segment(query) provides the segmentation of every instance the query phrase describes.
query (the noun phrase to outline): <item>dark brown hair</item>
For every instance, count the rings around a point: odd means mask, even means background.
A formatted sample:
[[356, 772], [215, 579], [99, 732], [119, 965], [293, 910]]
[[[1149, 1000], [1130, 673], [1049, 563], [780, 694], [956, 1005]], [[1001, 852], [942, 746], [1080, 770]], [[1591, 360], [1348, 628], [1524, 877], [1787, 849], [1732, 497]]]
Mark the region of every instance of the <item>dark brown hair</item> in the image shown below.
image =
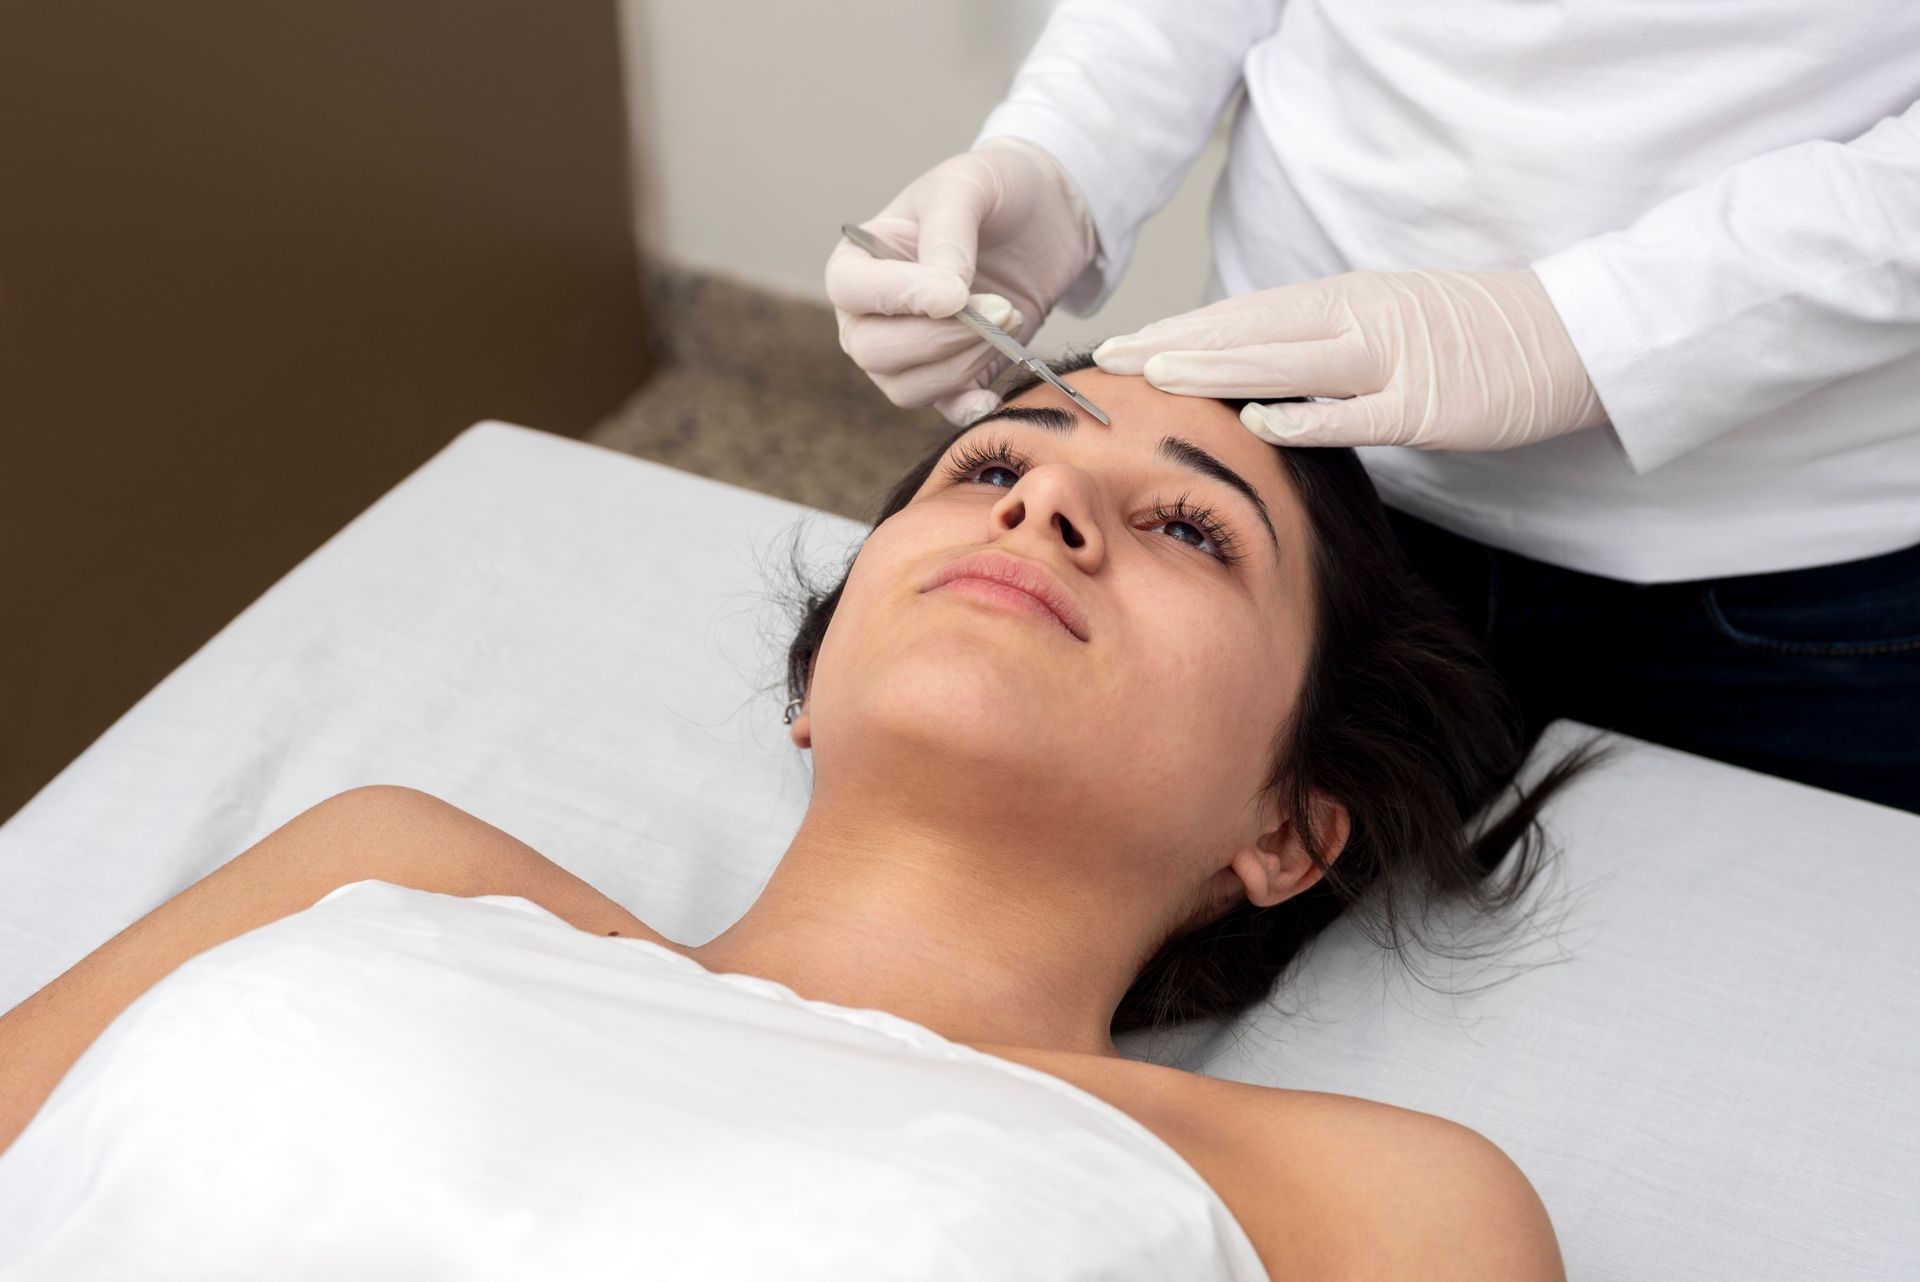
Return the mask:
[[[1113, 1015], [1112, 1034], [1171, 1027], [1204, 1017], [1231, 1017], [1269, 996], [1286, 966], [1341, 913], [1351, 913], [1378, 944], [1397, 950], [1421, 935], [1428, 908], [1442, 899], [1461, 900], [1488, 914], [1511, 909], [1533, 882], [1542, 865], [1543, 835], [1536, 816], [1546, 800], [1603, 754], [1590, 741], [1558, 762], [1508, 810], [1469, 836], [1469, 827], [1514, 781], [1531, 748], [1517, 701], [1480, 646], [1406, 560], [1366, 469], [1350, 448], [1276, 448], [1314, 532], [1310, 568], [1318, 622], [1296, 709], [1277, 733], [1267, 782], [1324, 876], [1308, 890], [1268, 908], [1242, 903], [1211, 919], [1182, 921], [1151, 952]], [[830, 590], [804, 589], [786, 664], [788, 698], [802, 699], [851, 565]], [[955, 431], [931, 450], [886, 494], [873, 525], [906, 507], [961, 432]], [[1346, 805], [1352, 825], [1344, 847], [1328, 860], [1308, 802], [1315, 791]], [[1084, 351], [1052, 364], [1057, 373], [1071, 373], [1093, 364]], [[1024, 375], [1002, 389], [1003, 402], [1034, 388], [1040, 380]]]

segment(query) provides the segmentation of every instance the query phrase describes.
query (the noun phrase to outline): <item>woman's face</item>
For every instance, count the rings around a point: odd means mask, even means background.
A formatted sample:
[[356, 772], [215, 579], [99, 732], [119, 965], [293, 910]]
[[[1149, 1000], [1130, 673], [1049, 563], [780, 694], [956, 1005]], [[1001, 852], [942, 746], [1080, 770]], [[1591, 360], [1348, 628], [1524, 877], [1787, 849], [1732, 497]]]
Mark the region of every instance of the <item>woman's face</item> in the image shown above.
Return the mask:
[[[1142, 379], [1087, 369], [1068, 378], [1112, 418], [1104, 427], [1043, 383], [960, 435], [909, 505], [876, 528], [858, 555], [819, 653], [798, 738], [813, 748], [817, 798], [833, 787], [893, 787], [972, 819], [1004, 819], [1010, 838], [1060, 832], [1143, 849], [1213, 851], [1255, 836], [1275, 744], [1299, 691], [1312, 632], [1308, 523], [1274, 447], [1257, 440], [1222, 403], [1160, 392]], [[984, 553], [986, 574], [1001, 569], [1043, 575], [1067, 598], [1071, 629], [1023, 593], [966, 577], [935, 587], [942, 572]]]

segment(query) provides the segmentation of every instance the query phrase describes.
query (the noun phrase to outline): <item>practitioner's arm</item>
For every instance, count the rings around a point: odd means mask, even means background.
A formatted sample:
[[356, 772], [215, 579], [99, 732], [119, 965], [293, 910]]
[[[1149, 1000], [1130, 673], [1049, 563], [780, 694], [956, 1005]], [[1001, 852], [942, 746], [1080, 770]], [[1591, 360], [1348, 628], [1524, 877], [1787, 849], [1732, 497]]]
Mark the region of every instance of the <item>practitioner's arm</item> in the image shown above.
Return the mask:
[[220, 943], [306, 908], [340, 886], [368, 878], [460, 896], [507, 894], [524, 896], [583, 930], [656, 938], [643, 924], [594, 889], [511, 836], [428, 794], [409, 788], [378, 785], [343, 792], [308, 809], [220, 868], [131, 924], [4, 1016], [0, 1016], [0, 1153], [10, 1146], [74, 1062], [121, 1011], [184, 961]]
[[1013, 135], [1041, 145], [1061, 163], [1085, 199], [1100, 243], [1093, 267], [1067, 290], [1060, 304], [1079, 316], [1092, 315], [1113, 291], [1129, 262], [1140, 226], [1171, 199], [1200, 153], [1241, 78], [1241, 67], [1250, 50], [1278, 27], [1284, 0], [1223, 0], [1199, 6], [1177, 0], [1063, 0], [1054, 8], [1038, 41], [1019, 68], [1006, 99], [990, 113], [974, 140]]
[[[1767, 415], [1837, 380], [1875, 375], [1883, 390], [1851, 413], [1875, 419], [1884, 437], [1916, 431], [1912, 395], [1920, 369], [1920, 105], [1919, 101], [1846, 142], [1816, 139], [1753, 156], [1661, 202], [1624, 229], [1589, 238], [1531, 264], [1574, 344], [1635, 472], [1644, 474], [1745, 423]], [[1886, 373], [1904, 367], [1907, 373], [1897, 384]]]

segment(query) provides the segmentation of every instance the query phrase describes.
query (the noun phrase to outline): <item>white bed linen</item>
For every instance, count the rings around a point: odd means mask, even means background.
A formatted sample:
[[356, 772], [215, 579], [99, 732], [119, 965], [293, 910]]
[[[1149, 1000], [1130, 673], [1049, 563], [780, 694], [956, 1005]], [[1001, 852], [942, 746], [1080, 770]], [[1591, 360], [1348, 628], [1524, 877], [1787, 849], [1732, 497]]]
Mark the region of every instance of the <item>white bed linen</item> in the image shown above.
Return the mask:
[[[0, 830], [0, 1008], [10, 1007], [118, 930], [320, 799], [361, 783], [403, 783], [435, 793], [522, 838], [680, 942], [702, 943], [740, 914], [762, 885], [805, 807], [808, 775], [778, 719], [782, 611], [769, 599], [784, 566], [784, 536], [804, 517], [807, 547], [825, 561], [859, 535], [856, 524], [560, 437], [490, 422], [470, 429], [287, 576], [157, 687]], [[1444, 1000], [1396, 978], [1347, 930], [1336, 928], [1302, 978], [1250, 1021], [1122, 1044], [1128, 1052], [1248, 1081], [1340, 1091], [1442, 1113], [1483, 1131], [1517, 1160], [1547, 1200], [1574, 1279], [1915, 1279], [1920, 1266], [1920, 817], [1626, 739], [1623, 758], [1580, 782], [1546, 812], [1566, 855], [1551, 903], [1564, 917], [1557, 944], [1520, 940], [1518, 960], [1558, 959], [1479, 994]], [[1529, 773], [1590, 732], [1563, 721], [1550, 728]]]
[[1008, 1282], [1269, 1282], [1256, 1250], [1223, 1201], [1178, 1152], [1120, 1109], [1054, 1076], [969, 1048], [898, 1016], [806, 999], [774, 980], [708, 972], [696, 961], [648, 940], [595, 937], [518, 896], [461, 898], [365, 880], [191, 959], [137, 1000], [85, 1055], [0, 1162], [0, 1278], [8, 1282], [337, 1282], [520, 1282], [611, 1277], [681, 1282]]

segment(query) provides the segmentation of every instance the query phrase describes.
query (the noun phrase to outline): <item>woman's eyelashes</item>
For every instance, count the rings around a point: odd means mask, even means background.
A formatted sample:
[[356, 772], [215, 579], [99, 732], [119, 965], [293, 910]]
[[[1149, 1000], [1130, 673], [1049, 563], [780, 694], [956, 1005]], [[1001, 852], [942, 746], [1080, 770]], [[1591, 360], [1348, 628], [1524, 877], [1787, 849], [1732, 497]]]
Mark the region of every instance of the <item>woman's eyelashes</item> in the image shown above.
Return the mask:
[[[1166, 527], [1171, 537], [1230, 567], [1244, 558], [1237, 537], [1211, 507], [1194, 502], [1184, 493], [1173, 501], [1155, 503], [1143, 528]], [[947, 478], [954, 483], [986, 484], [1008, 489], [1033, 465], [1030, 458], [1014, 449], [1006, 440], [963, 443], [943, 470]], [[987, 479], [1001, 473], [1010, 479], [1000, 482]], [[1173, 533], [1177, 530], [1186, 530], [1191, 538]]]

